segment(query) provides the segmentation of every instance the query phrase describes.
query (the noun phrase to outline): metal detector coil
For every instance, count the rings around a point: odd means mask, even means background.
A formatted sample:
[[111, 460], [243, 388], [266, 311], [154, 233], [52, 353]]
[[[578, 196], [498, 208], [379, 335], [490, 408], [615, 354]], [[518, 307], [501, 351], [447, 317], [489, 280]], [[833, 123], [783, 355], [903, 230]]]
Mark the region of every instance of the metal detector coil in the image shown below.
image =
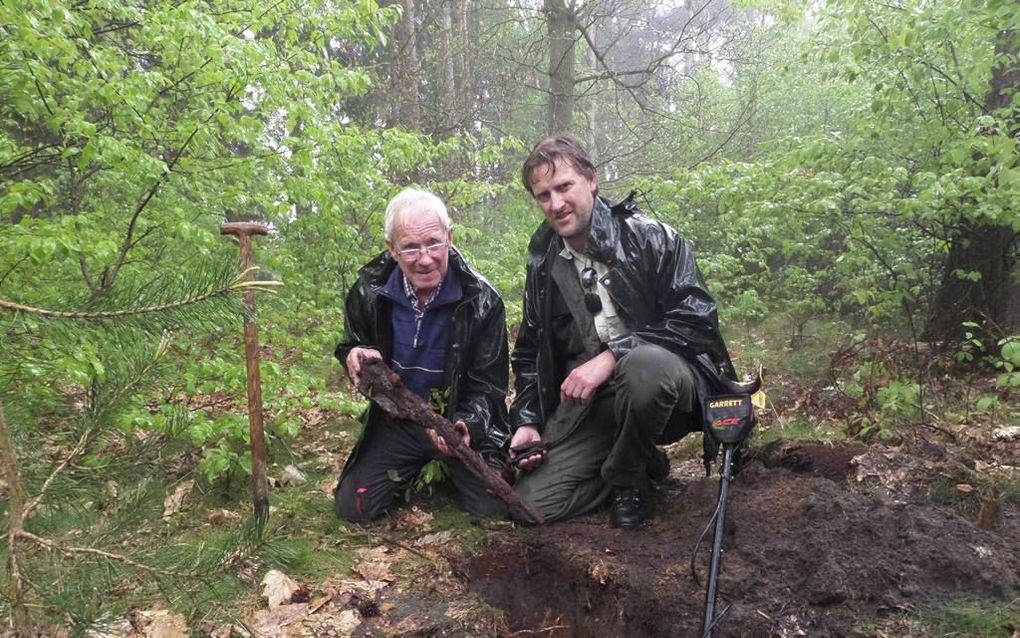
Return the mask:
[[716, 395], [708, 398], [705, 402], [704, 415], [712, 437], [722, 444], [737, 444], [744, 440], [753, 428], [755, 423], [754, 411], [750, 394], [731, 394], [729, 395]]

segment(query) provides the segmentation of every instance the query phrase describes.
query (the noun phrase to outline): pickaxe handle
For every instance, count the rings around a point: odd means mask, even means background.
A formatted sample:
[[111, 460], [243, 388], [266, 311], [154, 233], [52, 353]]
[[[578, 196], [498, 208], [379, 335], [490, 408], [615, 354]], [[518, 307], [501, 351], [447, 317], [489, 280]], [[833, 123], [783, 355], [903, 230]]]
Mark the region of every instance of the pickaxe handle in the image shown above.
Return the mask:
[[[255, 309], [254, 290], [249, 289], [244, 292], [243, 299], [247, 311], [244, 323], [244, 333], [247, 373], [247, 391], [250, 432], [250, 445], [252, 461], [252, 481], [253, 501], [256, 521], [261, 525], [268, 520], [269, 507], [268, 498], [268, 487], [259, 359], [258, 328], [255, 319]], [[240, 248], [240, 267], [249, 279], [253, 275], [250, 271], [253, 263], [251, 235], [267, 235], [270, 229], [264, 224], [256, 222], [229, 222], [221, 225], [221, 233], [238, 236]]]

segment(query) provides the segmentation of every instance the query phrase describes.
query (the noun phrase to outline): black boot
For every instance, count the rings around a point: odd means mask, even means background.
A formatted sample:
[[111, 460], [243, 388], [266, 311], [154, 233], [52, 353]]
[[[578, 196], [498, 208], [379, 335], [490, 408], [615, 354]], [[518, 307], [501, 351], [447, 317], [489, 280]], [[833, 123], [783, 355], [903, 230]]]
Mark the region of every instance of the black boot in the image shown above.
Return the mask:
[[645, 518], [644, 503], [639, 489], [627, 487], [617, 487], [613, 490], [610, 515], [612, 526], [622, 529], [636, 529], [642, 524]]

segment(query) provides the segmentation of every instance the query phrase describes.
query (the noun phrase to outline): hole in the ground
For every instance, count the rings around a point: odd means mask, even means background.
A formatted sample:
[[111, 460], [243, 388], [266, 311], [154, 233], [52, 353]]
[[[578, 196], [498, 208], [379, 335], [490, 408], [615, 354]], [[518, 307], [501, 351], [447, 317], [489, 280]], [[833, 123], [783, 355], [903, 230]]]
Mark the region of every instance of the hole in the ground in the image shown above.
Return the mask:
[[751, 450], [749, 456], [769, 468], [778, 467], [787, 469], [795, 473], [814, 475], [840, 483], [846, 480], [852, 470], [851, 460], [862, 453], [867, 449], [862, 445], [845, 444], [831, 445], [823, 443], [775, 441], [761, 448]]
[[681, 622], [655, 600], [640, 600], [636, 593], [607, 580], [605, 573], [600, 573], [599, 561], [590, 557], [570, 556], [561, 552], [562, 548], [546, 548], [523, 544], [492, 547], [470, 564], [471, 587], [488, 603], [505, 610], [511, 632], [517, 635], [551, 636], [558, 638], [576, 638], [596, 636], [625, 636], [637, 638], [692, 635], [699, 629], [692, 618]]

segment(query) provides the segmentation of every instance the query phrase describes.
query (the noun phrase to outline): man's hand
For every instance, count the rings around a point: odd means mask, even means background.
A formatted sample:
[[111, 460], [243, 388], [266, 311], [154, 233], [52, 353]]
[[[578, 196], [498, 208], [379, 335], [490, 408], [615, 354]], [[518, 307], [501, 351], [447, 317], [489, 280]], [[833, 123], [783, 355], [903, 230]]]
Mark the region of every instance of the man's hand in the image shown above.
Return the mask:
[[602, 385], [612, 377], [616, 361], [611, 351], [605, 350], [597, 356], [572, 370], [561, 385], [561, 402], [579, 404], [588, 402]]
[[[443, 456], [451, 457], [456, 456], [443, 437], [438, 434], [435, 429], [426, 429], [426, 433], [430, 439], [433, 445], [439, 452]], [[470, 433], [464, 421], [459, 420], [454, 423], [454, 428], [465, 446], [470, 447], [471, 441]]]
[[361, 368], [363, 363], [370, 360], [381, 360], [382, 356], [380, 352], [374, 348], [356, 347], [351, 349], [346, 358], [346, 365], [348, 377], [356, 387], [359, 385], [361, 376]]
[[522, 469], [528, 471], [532, 470], [540, 464], [544, 458], [545, 453], [541, 450], [530, 453], [526, 456], [518, 459], [518, 451], [523, 451], [530, 448], [532, 449], [541, 442], [541, 436], [536, 428], [531, 425], [525, 425], [518, 428], [511, 440], [510, 445], [510, 450], [511, 460]]

